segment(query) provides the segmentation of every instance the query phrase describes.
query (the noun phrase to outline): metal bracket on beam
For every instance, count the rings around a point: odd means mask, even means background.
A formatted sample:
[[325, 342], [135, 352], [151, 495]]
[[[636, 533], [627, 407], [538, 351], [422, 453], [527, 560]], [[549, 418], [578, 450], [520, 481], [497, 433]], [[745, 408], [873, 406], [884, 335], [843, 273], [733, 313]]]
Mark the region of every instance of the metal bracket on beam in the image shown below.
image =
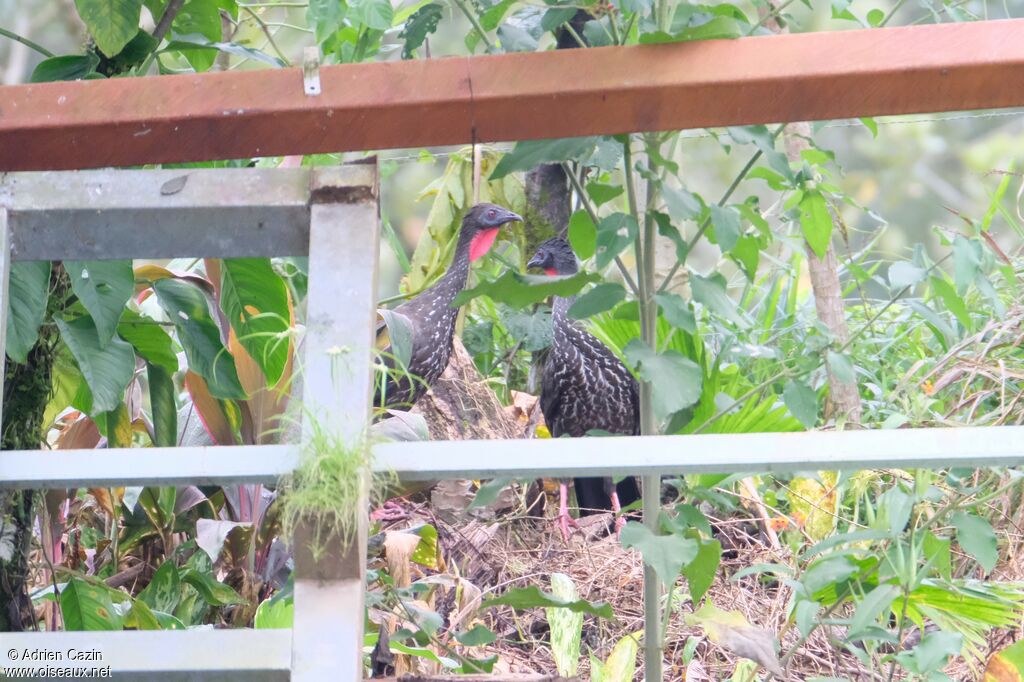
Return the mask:
[[307, 96], [316, 96], [321, 94], [321, 85], [319, 68], [320, 66], [319, 46], [312, 46], [304, 48], [303, 59], [303, 79], [304, 91]]

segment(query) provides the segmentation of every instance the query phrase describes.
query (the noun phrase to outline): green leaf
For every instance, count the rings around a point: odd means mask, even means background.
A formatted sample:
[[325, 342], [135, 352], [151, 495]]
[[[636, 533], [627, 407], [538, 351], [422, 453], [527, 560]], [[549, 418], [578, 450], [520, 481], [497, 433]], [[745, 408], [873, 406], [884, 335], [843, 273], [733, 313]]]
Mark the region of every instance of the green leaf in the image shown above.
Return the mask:
[[804, 236], [814, 252], [819, 258], [824, 258], [830, 245], [833, 223], [825, 199], [821, 193], [816, 191], [806, 191], [799, 204], [801, 226]]
[[990, 573], [996, 565], [998, 558], [998, 553], [996, 537], [991, 524], [985, 519], [973, 514], [965, 512], [956, 512], [951, 519], [952, 524], [957, 530], [957, 541], [965, 552], [976, 559], [986, 573]]
[[216, 580], [212, 575], [192, 569], [187, 569], [181, 572], [181, 581], [195, 588], [206, 602], [212, 606], [224, 606], [234, 604], [247, 604], [248, 602], [229, 586]]
[[594, 181], [587, 183], [586, 188], [587, 193], [590, 197], [595, 207], [599, 207], [604, 204], [620, 196], [624, 193], [624, 188], [619, 185], [613, 185]]
[[614, 620], [614, 615], [611, 605], [605, 602], [593, 602], [582, 599], [574, 600], [563, 600], [550, 593], [541, 590], [535, 586], [531, 586], [524, 588], [517, 588], [509, 590], [499, 597], [486, 600], [481, 604], [481, 609], [499, 605], [506, 605], [518, 610], [537, 607], [558, 607], [567, 609], [574, 612], [588, 614], [601, 618]]
[[135, 600], [132, 604], [131, 608], [125, 617], [124, 624], [125, 629], [144, 630], [158, 630], [162, 629], [159, 621], [146, 603], [140, 600]]
[[179, 369], [177, 356], [172, 339], [159, 322], [151, 318], [147, 318], [132, 310], [126, 310], [123, 315], [118, 325], [117, 330], [118, 335], [133, 346], [137, 354], [149, 363], [157, 365], [171, 375]]
[[393, 4], [388, 0], [353, 0], [349, 6], [348, 18], [364, 25], [369, 28], [382, 31], [390, 29], [394, 16]]
[[316, 42], [321, 43], [336, 33], [340, 28], [345, 15], [346, 6], [342, 0], [309, 0], [306, 15], [306, 23], [313, 28]]
[[670, 217], [662, 212], [654, 211], [652, 213], [658, 228], [659, 235], [667, 238], [672, 241], [675, 246], [676, 259], [680, 263], [685, 263], [688, 255], [689, 245], [682, 236], [677, 228], [673, 225]]
[[[963, 634], [939, 630], [925, 635], [913, 650], [900, 652], [895, 658], [911, 672], [922, 674], [937, 673], [947, 664], [949, 657], [959, 655], [963, 646]], [[934, 676], [929, 676], [928, 680], [936, 680]]]
[[[538, 49], [538, 39], [528, 31], [518, 25], [505, 22], [497, 29], [497, 35], [503, 49], [507, 52], [532, 52]], [[496, 179], [492, 173], [491, 180]]]
[[529, 170], [540, 164], [577, 160], [587, 157], [594, 151], [600, 138], [596, 137], [579, 137], [550, 140], [535, 140], [518, 142], [512, 150], [503, 156], [488, 179], [497, 180], [512, 172]]
[[[870, 117], [860, 117], [859, 120], [871, 133], [873, 138], [877, 138], [878, 132], [878, 125], [874, 118]], [[884, 13], [880, 10], [876, 9], [868, 13], [868, 19], [870, 23], [873, 16], [877, 16], [879, 21], [884, 17]], [[873, 27], [878, 24], [872, 23]]]
[[703, 203], [699, 196], [682, 187], [678, 188], [672, 187], [666, 184], [662, 188], [663, 196], [670, 215], [674, 221], [694, 220], [700, 217], [703, 212]]
[[26, 362], [28, 353], [36, 343], [40, 327], [46, 315], [49, 291], [51, 265], [49, 261], [17, 261], [10, 264], [6, 340], [6, 353], [14, 361], [20, 363]]
[[[584, 614], [559, 607], [547, 607], [545, 611], [550, 631], [550, 638], [552, 653], [559, 675], [566, 678], [573, 677], [577, 674], [579, 661], [582, 630]], [[575, 585], [569, 576], [559, 573], [552, 573], [551, 578], [552, 595], [563, 601], [572, 602], [579, 600], [579, 596]]]
[[929, 531], [925, 535], [922, 545], [924, 556], [937, 574], [949, 582], [952, 578], [951, 549], [951, 538], [940, 537]]
[[545, 31], [555, 31], [564, 23], [570, 21], [575, 15], [578, 10], [574, 7], [550, 7], [544, 14], [540, 23], [541, 28]]
[[655, 294], [654, 298], [661, 310], [664, 317], [669, 324], [690, 334], [696, 334], [697, 330], [695, 316], [689, 304], [677, 294], [666, 293], [662, 294]]
[[542, 350], [551, 344], [553, 334], [550, 308], [541, 305], [535, 312], [517, 311], [501, 317], [510, 336], [514, 339], [523, 343], [523, 349], [529, 352], [533, 352]]
[[75, 5], [80, 17], [85, 24], [100, 51], [107, 56], [113, 56], [119, 53], [138, 31], [142, 5], [142, 0], [75, 0]]
[[108, 260], [106, 261], [65, 261], [64, 266], [69, 276], [72, 290], [90, 314], [97, 330], [100, 346], [104, 347], [113, 337], [119, 321], [127, 303], [134, 291], [134, 275], [131, 260]]
[[876, 587], [857, 603], [856, 609], [848, 630], [847, 637], [852, 637], [875, 625], [878, 618], [889, 610], [892, 603], [901, 591], [898, 586], [891, 584], [883, 584]]
[[978, 277], [981, 271], [981, 264], [982, 248], [980, 242], [976, 240], [970, 240], [958, 235], [955, 239], [953, 244], [954, 256], [954, 272], [956, 286], [959, 293], [963, 293]]
[[785, 386], [783, 392], [784, 402], [792, 415], [798, 419], [807, 429], [811, 429], [816, 425], [818, 414], [818, 396], [814, 390], [801, 381], [791, 380]]
[[846, 384], [854, 384], [856, 381], [854, 365], [847, 355], [838, 353], [829, 349], [827, 356], [829, 367], [839, 381]]
[[181, 582], [179, 573], [173, 561], [169, 559], [163, 562], [154, 574], [149, 584], [138, 594], [137, 599], [146, 603], [152, 610], [169, 613], [173, 612], [181, 598]]
[[45, 59], [38, 64], [33, 71], [29, 80], [34, 83], [45, 82], [80, 80], [93, 73], [99, 64], [99, 58], [93, 53], [80, 56], [76, 55], [58, 56]]
[[934, 293], [941, 298], [945, 306], [957, 319], [967, 331], [973, 331], [973, 323], [971, 319], [969, 311], [964, 301], [952, 285], [948, 283], [944, 277], [934, 276], [930, 280]]
[[728, 296], [723, 278], [717, 274], [707, 278], [701, 276], [695, 273], [690, 273], [689, 282], [694, 300], [700, 303], [716, 314], [731, 322], [741, 329], [746, 328], [750, 325], [743, 317], [734, 301]]
[[795, 618], [799, 632], [805, 638], [809, 637], [817, 623], [817, 615], [821, 605], [817, 601], [802, 600], [797, 603], [795, 610]]
[[638, 12], [645, 13], [650, 10], [652, 4], [652, 0], [613, 0], [613, 5], [619, 8], [622, 12], [629, 13], [634, 13]]
[[669, 350], [659, 354], [641, 340], [633, 339], [623, 349], [624, 355], [632, 365], [636, 367], [641, 378], [651, 383], [656, 413], [663, 419], [694, 404], [700, 399], [703, 375], [701, 368], [691, 360], [675, 350]]
[[218, 51], [240, 57], [254, 60], [278, 67], [286, 66], [283, 61], [260, 50], [231, 42], [214, 42], [200, 34], [190, 34], [186, 35], [175, 35], [160, 52], [200, 50]]
[[477, 646], [485, 646], [494, 642], [497, 640], [495, 633], [483, 625], [477, 624], [470, 630], [466, 632], [456, 633], [455, 637], [458, 642], [463, 645], [472, 647]]
[[222, 343], [218, 326], [211, 316], [206, 296], [196, 285], [186, 281], [170, 278], [165, 278], [152, 283], [161, 306], [177, 329], [179, 340], [186, 354], [190, 368], [205, 379], [212, 395], [222, 399], [244, 399], [246, 395], [239, 382], [233, 359]]
[[891, 291], [898, 291], [907, 287], [911, 287], [923, 280], [926, 274], [925, 270], [905, 261], [900, 261], [892, 264], [889, 268], [888, 277]]
[[[172, 25], [174, 35], [202, 35], [214, 44], [222, 40], [222, 29], [220, 13], [220, 9], [216, 0], [188, 0], [181, 8]], [[182, 54], [197, 72], [207, 71], [212, 65], [217, 57], [214, 51], [205, 49], [197, 50], [183, 50]]]
[[223, 259], [220, 303], [240, 343], [261, 368], [269, 386], [276, 386], [280, 380], [289, 359], [290, 345], [288, 336], [290, 321], [287, 286], [273, 269], [268, 258]]
[[154, 433], [154, 445], [160, 447], [174, 447], [177, 443], [177, 422], [176, 391], [172, 377], [164, 367], [147, 362], [147, 372]]
[[739, 211], [732, 207], [720, 207], [713, 204], [710, 208], [715, 237], [719, 246], [723, 252], [731, 251], [738, 241], [742, 230]]
[[597, 230], [588, 213], [584, 210], [578, 210], [571, 215], [568, 226], [568, 238], [573, 249], [581, 260], [586, 260], [594, 255], [596, 247]]
[[635, 218], [631, 215], [624, 213], [618, 212], [601, 219], [597, 227], [596, 250], [596, 264], [599, 270], [605, 268], [628, 246], [637, 238], [639, 229]]
[[610, 31], [610, 22], [607, 16], [597, 20], [593, 20], [587, 21], [584, 25], [583, 36], [588, 45], [592, 47], [596, 47], [609, 46], [613, 44], [613, 38]]
[[773, 152], [775, 148], [775, 138], [765, 125], [753, 125], [749, 126], [734, 126], [727, 129], [730, 137], [738, 144], [753, 144], [763, 152], [768, 153]]
[[89, 317], [80, 317], [73, 320], [54, 319], [62, 338], [70, 350], [92, 393], [91, 416], [114, 410], [121, 404], [126, 387], [133, 377], [135, 366], [135, 356], [131, 346], [116, 336], [104, 347], [100, 346], [95, 325]]
[[422, 46], [429, 35], [435, 32], [440, 21], [443, 17], [443, 6], [435, 1], [425, 5], [411, 15], [400, 33], [399, 38], [404, 40], [402, 59], [410, 59], [415, 57], [415, 50]]
[[693, 604], [697, 605], [711, 587], [720, 564], [722, 550], [721, 543], [715, 539], [700, 543], [696, 557], [683, 567], [682, 571], [688, 582], [691, 599]]
[[888, 489], [879, 499], [879, 514], [876, 520], [880, 523], [888, 522], [884, 526], [893, 537], [899, 534], [907, 527], [914, 505], [914, 498], [897, 484]]
[[501, 22], [507, 12], [517, 0], [502, 0], [496, 3], [480, 15], [480, 22], [482, 27], [487, 31], [492, 31], [496, 29]]
[[60, 604], [65, 630], [72, 631], [99, 631], [123, 629], [123, 620], [120, 614], [114, 607], [109, 590], [73, 576], [60, 594]]
[[254, 629], [289, 629], [293, 628], [294, 612], [294, 598], [272, 599], [261, 603], [257, 608], [254, 618]]
[[625, 290], [619, 283], [603, 283], [596, 286], [578, 298], [571, 306], [568, 311], [569, 318], [580, 320], [611, 309], [624, 299], [626, 294]]
[[412, 321], [406, 316], [393, 310], [383, 309], [378, 311], [386, 326], [391, 352], [401, 367], [408, 368], [411, 361], [413, 336]]
[[495, 280], [481, 283], [472, 289], [464, 290], [456, 298], [452, 306], [460, 306], [476, 297], [484, 295], [499, 303], [504, 303], [516, 308], [540, 302], [551, 296], [560, 296], [567, 297], [577, 294], [586, 284], [601, 280], [599, 274], [582, 271], [570, 276], [544, 276], [524, 275], [508, 270]]
[[477, 508], [486, 507], [491, 504], [497, 499], [498, 495], [511, 481], [511, 479], [498, 478], [500, 479], [493, 479], [482, 484], [479, 488], [474, 498], [467, 508], [469, 510]]
[[637, 549], [641, 553], [644, 563], [652, 568], [666, 588], [674, 584], [684, 566], [694, 560], [697, 556], [699, 550], [697, 541], [674, 534], [666, 535], [656, 535], [644, 525], [636, 522], [628, 522], [621, 532], [621, 543], [623, 547]]

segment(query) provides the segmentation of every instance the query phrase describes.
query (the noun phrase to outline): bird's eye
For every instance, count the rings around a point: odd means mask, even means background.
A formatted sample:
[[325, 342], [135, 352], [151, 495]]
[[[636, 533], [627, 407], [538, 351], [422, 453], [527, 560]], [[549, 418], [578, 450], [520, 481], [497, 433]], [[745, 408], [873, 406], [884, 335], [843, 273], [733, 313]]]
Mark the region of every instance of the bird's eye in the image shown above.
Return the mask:
[[496, 216], [496, 210], [492, 208], [492, 209], [488, 210], [487, 215], [488, 219], [494, 219]]

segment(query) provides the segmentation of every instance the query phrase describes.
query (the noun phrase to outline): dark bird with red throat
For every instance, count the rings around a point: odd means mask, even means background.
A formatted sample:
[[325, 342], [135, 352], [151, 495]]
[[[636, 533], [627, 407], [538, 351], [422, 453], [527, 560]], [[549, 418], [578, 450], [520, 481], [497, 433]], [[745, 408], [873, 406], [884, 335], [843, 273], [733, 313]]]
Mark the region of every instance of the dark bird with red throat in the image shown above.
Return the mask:
[[[443, 373], [449, 362], [458, 309], [452, 305], [456, 297], [466, 286], [471, 263], [486, 254], [494, 243], [501, 228], [507, 223], [523, 220], [519, 215], [503, 207], [483, 202], [472, 207], [463, 218], [452, 263], [437, 283], [392, 311], [411, 330], [411, 352], [408, 366], [401, 370], [389, 372], [383, 391], [378, 385], [374, 405], [381, 407], [407, 408], [412, 406]], [[389, 346], [382, 355], [389, 369], [395, 367]], [[382, 323], [378, 327], [378, 344], [387, 330]]]
[[[638, 435], [640, 431], [638, 385], [636, 379], [611, 350], [569, 318], [568, 311], [575, 298], [555, 297], [553, 301], [553, 342], [541, 372], [541, 409], [552, 437], [582, 437], [594, 429], [623, 435]], [[615, 485], [611, 478], [574, 478], [577, 501], [583, 514], [609, 509], [618, 514], [622, 507], [640, 499], [640, 491], [636, 479], [630, 475]], [[568, 242], [560, 238], [553, 238], [540, 245], [527, 266], [540, 268], [550, 275], [572, 275], [578, 271], [578, 261]], [[559, 524], [564, 538], [568, 539], [570, 524], [576, 525], [569, 515], [567, 504], [567, 483], [560, 484]], [[616, 523], [617, 531], [623, 522], [620, 516]]]

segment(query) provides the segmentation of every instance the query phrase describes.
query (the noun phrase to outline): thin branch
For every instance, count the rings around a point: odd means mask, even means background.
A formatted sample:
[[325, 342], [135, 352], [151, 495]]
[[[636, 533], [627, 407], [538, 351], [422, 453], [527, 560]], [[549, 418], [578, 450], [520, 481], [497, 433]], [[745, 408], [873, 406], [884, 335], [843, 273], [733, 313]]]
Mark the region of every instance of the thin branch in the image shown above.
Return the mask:
[[264, 21], [254, 10], [247, 6], [241, 6], [259, 25], [269, 41], [269, 44], [286, 66], [291, 66], [291, 62], [279, 48], [274, 39], [271, 30]]
[[470, 9], [465, 0], [454, 0], [455, 3], [467, 18], [470, 22], [474, 29], [480, 36], [483, 41], [489, 49], [495, 46], [480, 23], [478, 18], [474, 12]]
[[185, 0], [170, 0], [164, 12], [156, 26], [152, 35], [156, 40], [157, 44], [161, 42], [170, 29], [174, 20], [183, 6]]
[[573, 38], [578, 45], [582, 48], [587, 48], [588, 46], [581, 36], [579, 34], [571, 25], [569, 22], [563, 22], [562, 26]]
[[0, 36], [4, 36], [10, 39], [20, 43], [40, 53], [49, 58], [56, 56], [44, 47], [33, 41], [1, 27], [0, 28]]

